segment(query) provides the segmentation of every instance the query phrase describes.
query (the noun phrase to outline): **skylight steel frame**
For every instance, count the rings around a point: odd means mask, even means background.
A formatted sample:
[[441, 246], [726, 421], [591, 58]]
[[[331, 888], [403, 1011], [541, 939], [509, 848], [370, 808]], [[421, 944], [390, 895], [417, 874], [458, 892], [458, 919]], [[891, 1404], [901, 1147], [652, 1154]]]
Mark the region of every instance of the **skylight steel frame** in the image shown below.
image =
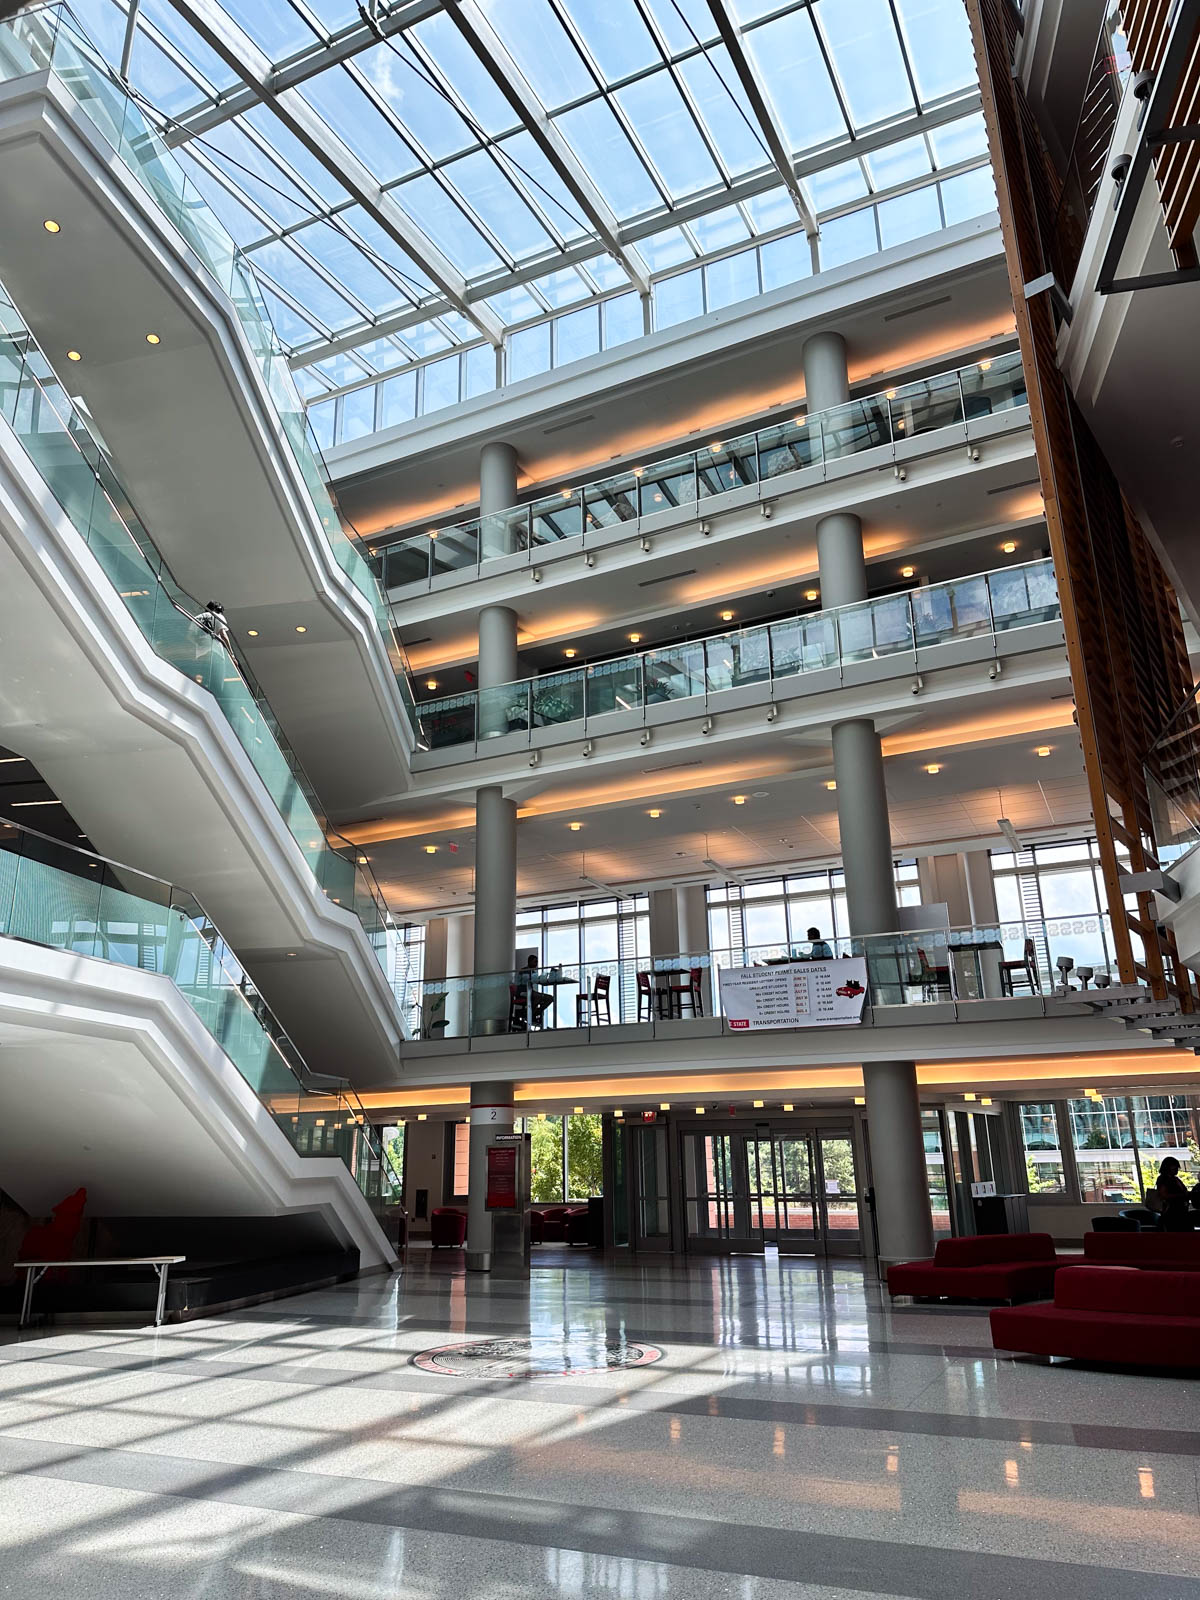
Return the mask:
[[[740, 25], [731, 14], [731, 0], [707, 0], [712, 30], [680, 18], [691, 39], [676, 31], [674, 50], [646, 0], [630, 0], [655, 46], [655, 60], [608, 80], [563, 0], [542, 0], [580, 58], [593, 87], [551, 106], [543, 104], [476, 0], [375, 0], [351, 26], [330, 32], [301, 0], [260, 0], [263, 5], [284, 5], [318, 35], [311, 44], [274, 63], [216, 0], [166, 0], [241, 83], [212, 92], [169, 122], [167, 142], [183, 149], [268, 231], [245, 248], [248, 259], [269, 242], [284, 243], [362, 318], [343, 328], [329, 328], [281, 280], [261, 267], [267, 287], [319, 336], [290, 347], [295, 368], [338, 356], [454, 311], [495, 347], [528, 316], [508, 321], [488, 301], [510, 289], [524, 288], [546, 315], [565, 309], [539, 293], [537, 280], [560, 269], [581, 268], [585, 295], [570, 305], [597, 303], [622, 289], [588, 275], [586, 263], [605, 256], [616, 262], [631, 288], [646, 297], [653, 274], [638, 247], [642, 240], [784, 187], [811, 238], [817, 222], [802, 181], [859, 157], [866, 187], [861, 204], [874, 200], [877, 188], [861, 158], [979, 111], [977, 86], [921, 102], [911, 47], [894, 0], [887, 0], [913, 111], [856, 129], [820, 16], [835, 0], [782, 0], [763, 15]], [[818, 147], [792, 153], [745, 40], [758, 29], [806, 12], [846, 131]], [[221, 163], [203, 154], [203, 135], [232, 120], [307, 198], [314, 191], [241, 115], [261, 105], [274, 115], [335, 180], [345, 199], [315, 199], [310, 218], [281, 227]], [[718, 180], [694, 193], [673, 194], [617, 95], [658, 73], [671, 81]], [[387, 40], [401, 48], [408, 63], [458, 110], [475, 140], [434, 158], [356, 63], [358, 57]], [[662, 204], [621, 218], [600, 192], [560, 123], [571, 111], [598, 102], [607, 104]], [[299, 91], [314, 78], [340, 65], [414, 156], [413, 167], [397, 177], [371, 172]], [[447, 168], [481, 152], [490, 158], [547, 238], [546, 249], [517, 259], [497, 239]], [[513, 124], [488, 133], [471, 116], [448, 69], [443, 72], [413, 29], [438, 15], [452, 23], [512, 112]], [[765, 156], [753, 170], [730, 171], [720, 147], [681, 69], [723, 46], [737, 81], [715, 60], [711, 66]], [[467, 274], [419, 225], [394, 192], [422, 173], [436, 182], [501, 268]], [[377, 315], [352, 288], [304, 247], [303, 229], [323, 222], [344, 235], [408, 302]], [[588, 231], [570, 238], [555, 217], [565, 200], [544, 201], [515, 169], [505, 141], [522, 134], [530, 138]], [[367, 213], [434, 289], [428, 294], [337, 218], [358, 206]], [[142, 14], [135, 21], [193, 82], [202, 77]], [[469, 334], [438, 326], [452, 349], [475, 342]], [[713, 257], [684, 232], [700, 263]], [[743, 209], [752, 245], [760, 235]], [[375, 369], [364, 355], [364, 379]], [[115, 0], [128, 17], [130, 0]]]

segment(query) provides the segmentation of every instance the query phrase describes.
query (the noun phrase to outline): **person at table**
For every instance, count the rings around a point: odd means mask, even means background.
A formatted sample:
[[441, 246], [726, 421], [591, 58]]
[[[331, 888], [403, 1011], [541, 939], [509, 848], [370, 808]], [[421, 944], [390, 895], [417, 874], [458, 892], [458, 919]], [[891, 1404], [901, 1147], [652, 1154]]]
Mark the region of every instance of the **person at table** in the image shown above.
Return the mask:
[[539, 975], [539, 963], [535, 954], [530, 954], [525, 967], [519, 976], [526, 988], [527, 994], [530, 1026], [542, 1026], [545, 1013], [554, 1003], [554, 995], [541, 990], [536, 987]]
[[1154, 1193], [1158, 1201], [1158, 1209], [1162, 1222], [1163, 1231], [1192, 1231], [1194, 1224], [1194, 1215], [1190, 1208], [1193, 1196], [1179, 1176], [1180, 1164], [1176, 1157], [1167, 1157], [1161, 1162]]
[[806, 937], [810, 942], [810, 948], [807, 959], [812, 960], [822, 960], [833, 959], [833, 952], [830, 946], [822, 937], [818, 927], [810, 927], [806, 933]]

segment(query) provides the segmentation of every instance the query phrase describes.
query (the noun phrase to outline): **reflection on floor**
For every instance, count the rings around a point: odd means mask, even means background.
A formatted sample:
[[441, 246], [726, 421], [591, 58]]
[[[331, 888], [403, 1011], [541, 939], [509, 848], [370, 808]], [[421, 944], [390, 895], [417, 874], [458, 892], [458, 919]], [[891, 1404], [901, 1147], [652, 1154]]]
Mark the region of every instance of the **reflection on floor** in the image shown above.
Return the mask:
[[[672, 1265], [605, 1264], [594, 1257], [534, 1271], [530, 1285], [464, 1277], [456, 1261], [419, 1252], [404, 1277], [374, 1279], [163, 1332], [66, 1328], [0, 1345], [0, 1596], [65, 1600], [314, 1600], [532, 1600], [616, 1596], [650, 1600], [847, 1600], [863, 1594], [968, 1600], [1200, 1600], [1200, 1388], [1191, 1380], [1019, 1363], [993, 1355], [981, 1313], [890, 1306], [856, 1262], [825, 1268], [803, 1259], [737, 1258]], [[483, 1339], [495, 1342], [485, 1361], [411, 1364], [419, 1353]], [[659, 1347], [661, 1359], [609, 1368], [605, 1352]], [[521, 1340], [528, 1376], [510, 1379], [508, 1339]]]

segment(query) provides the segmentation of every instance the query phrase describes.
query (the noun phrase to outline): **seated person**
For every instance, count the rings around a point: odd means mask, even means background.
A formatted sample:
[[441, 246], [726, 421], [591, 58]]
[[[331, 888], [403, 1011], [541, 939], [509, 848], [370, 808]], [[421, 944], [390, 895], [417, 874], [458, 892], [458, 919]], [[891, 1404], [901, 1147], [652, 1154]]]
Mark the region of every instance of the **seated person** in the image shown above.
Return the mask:
[[1157, 1208], [1161, 1219], [1161, 1226], [1164, 1231], [1192, 1231], [1194, 1220], [1190, 1207], [1194, 1191], [1189, 1191], [1178, 1175], [1180, 1170], [1180, 1163], [1176, 1157], [1167, 1157], [1161, 1162], [1157, 1181], [1153, 1192], [1159, 1203]]
[[806, 937], [810, 942], [810, 948], [807, 959], [814, 960], [834, 959], [832, 949], [822, 937], [819, 928], [811, 927], [807, 930]]
[[518, 976], [520, 982], [526, 987], [530, 1026], [542, 1026], [545, 1013], [554, 1003], [554, 995], [538, 989], [536, 985], [539, 973], [537, 956], [530, 954], [525, 967]]

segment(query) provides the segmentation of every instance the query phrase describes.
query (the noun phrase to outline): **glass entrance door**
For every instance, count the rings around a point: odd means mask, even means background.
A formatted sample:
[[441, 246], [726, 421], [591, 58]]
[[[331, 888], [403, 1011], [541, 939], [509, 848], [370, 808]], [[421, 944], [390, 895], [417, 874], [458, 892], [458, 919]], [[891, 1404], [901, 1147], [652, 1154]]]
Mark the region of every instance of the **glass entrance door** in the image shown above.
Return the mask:
[[634, 1126], [628, 1129], [631, 1141], [631, 1158], [629, 1164], [634, 1228], [632, 1244], [635, 1251], [668, 1251], [672, 1248], [670, 1214], [670, 1185], [667, 1125], [659, 1123], [647, 1126]]
[[758, 1173], [757, 1151], [740, 1130], [736, 1132], [684, 1132], [682, 1139], [682, 1168], [686, 1249], [696, 1253], [761, 1252], [765, 1244], [762, 1223], [763, 1200]]
[[769, 1243], [784, 1253], [825, 1256], [862, 1253], [861, 1201], [853, 1138], [849, 1129], [758, 1128], [754, 1129], [683, 1131], [682, 1144], [686, 1249], [700, 1253], [760, 1251]]

